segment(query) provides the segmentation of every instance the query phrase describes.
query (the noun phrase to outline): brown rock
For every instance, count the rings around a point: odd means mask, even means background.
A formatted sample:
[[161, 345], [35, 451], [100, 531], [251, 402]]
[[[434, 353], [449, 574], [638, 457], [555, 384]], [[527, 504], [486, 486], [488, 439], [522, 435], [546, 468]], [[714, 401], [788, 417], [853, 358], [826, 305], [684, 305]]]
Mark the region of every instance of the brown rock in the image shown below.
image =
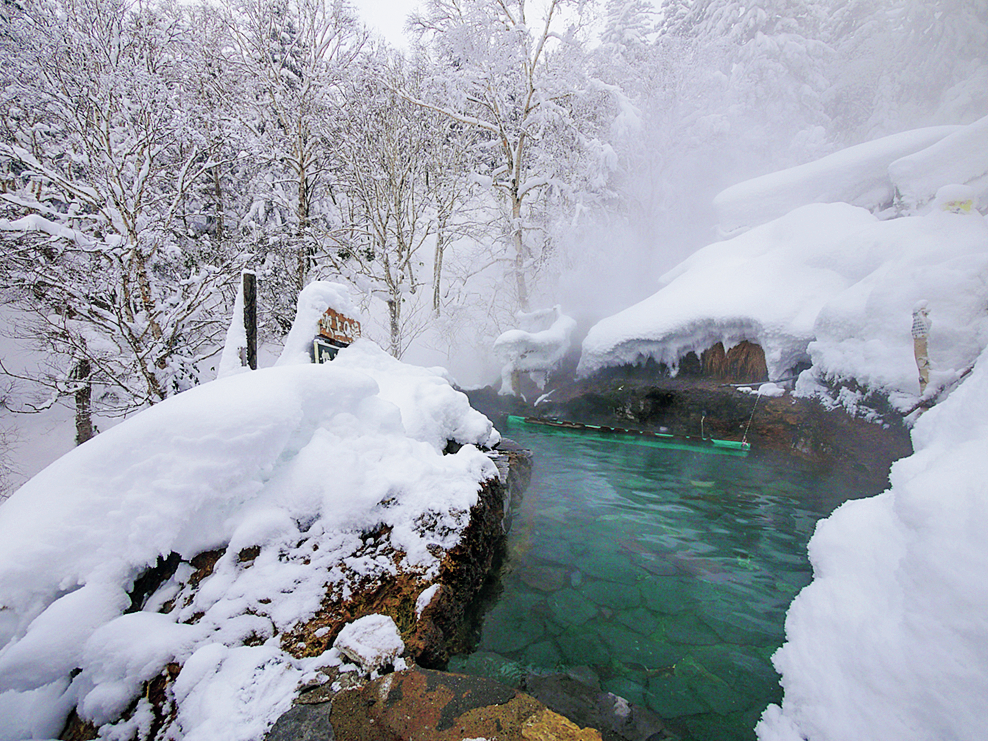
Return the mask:
[[531, 697], [488, 679], [420, 669], [413, 669], [388, 675], [370, 683], [361, 689], [342, 692], [334, 698], [330, 719], [336, 738], [348, 741], [459, 741], [470, 738], [495, 738], [499, 741], [601, 741], [600, 733], [591, 729], [583, 729], [553, 712]]

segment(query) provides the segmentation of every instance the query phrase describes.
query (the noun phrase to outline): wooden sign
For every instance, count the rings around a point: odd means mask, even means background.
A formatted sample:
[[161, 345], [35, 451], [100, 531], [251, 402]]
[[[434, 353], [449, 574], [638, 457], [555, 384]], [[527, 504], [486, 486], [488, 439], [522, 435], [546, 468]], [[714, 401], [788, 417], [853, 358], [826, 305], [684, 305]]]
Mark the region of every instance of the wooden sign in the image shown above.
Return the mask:
[[334, 342], [349, 344], [361, 335], [361, 326], [359, 322], [328, 308], [319, 322], [319, 335]]

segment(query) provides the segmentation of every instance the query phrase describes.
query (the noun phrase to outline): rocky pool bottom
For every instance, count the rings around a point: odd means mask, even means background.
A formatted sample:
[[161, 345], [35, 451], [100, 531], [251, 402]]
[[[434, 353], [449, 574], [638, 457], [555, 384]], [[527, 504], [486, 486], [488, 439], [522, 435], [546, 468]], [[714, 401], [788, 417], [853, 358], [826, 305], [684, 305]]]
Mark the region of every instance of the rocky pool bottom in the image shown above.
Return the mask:
[[770, 656], [783, 643], [785, 613], [795, 594], [812, 579], [805, 548], [816, 522], [846, 500], [876, 492], [847, 489], [840, 480], [795, 459], [755, 453], [744, 459], [547, 435], [512, 429], [507, 434], [534, 452], [535, 464], [530, 487], [515, 511], [507, 561], [472, 652], [452, 657], [449, 671], [492, 677], [516, 686], [526, 675], [573, 672], [601, 688], [654, 711], [683, 739], [723, 741], [754, 738], [753, 728], [767, 704], [780, 701], [782, 693]]

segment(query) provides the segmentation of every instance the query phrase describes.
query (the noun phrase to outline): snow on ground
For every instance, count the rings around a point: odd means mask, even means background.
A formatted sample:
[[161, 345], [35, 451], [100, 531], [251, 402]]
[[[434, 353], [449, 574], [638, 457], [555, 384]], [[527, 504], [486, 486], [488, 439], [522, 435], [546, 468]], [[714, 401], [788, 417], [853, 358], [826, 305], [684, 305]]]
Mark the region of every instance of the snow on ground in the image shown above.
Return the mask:
[[[797, 382], [797, 392], [808, 395], [823, 391], [820, 382], [854, 381], [857, 385], [886, 394], [894, 405], [903, 410], [914, 405], [919, 388], [910, 332], [912, 307], [920, 300], [928, 300], [933, 323], [929, 341], [932, 390], [953, 381], [976, 360], [988, 341], [988, 224], [978, 212], [968, 215], [934, 212], [925, 216], [902, 218], [880, 223], [860, 234], [854, 245], [883, 257], [875, 268], [832, 297], [820, 310], [814, 326], [814, 339], [807, 348], [813, 365]], [[856, 402], [846, 390], [838, 400], [851, 408]]]
[[984, 722], [988, 715], [988, 549], [988, 374], [988, 352], [984, 352], [969, 378], [944, 402], [923, 415], [912, 430], [915, 454], [893, 465], [890, 490], [877, 497], [847, 502], [819, 525], [808, 547], [815, 580], [797, 596], [787, 615], [785, 644], [774, 657], [786, 693], [781, 708], [770, 706], [756, 730], [761, 741], [845, 741], [850, 738], [877, 741], [916, 741], [934, 739], [973, 741], [985, 738]]
[[[277, 635], [315, 613], [328, 587], [345, 599], [353, 579], [395, 570], [394, 562], [369, 552], [358, 556], [361, 530], [390, 526], [390, 549], [404, 554], [401, 568], [430, 577], [440, 565], [428, 547], [455, 545], [483, 480], [496, 476], [495, 464], [476, 447], [493, 444], [499, 436], [439, 374], [399, 363], [368, 341], [359, 341], [328, 365], [292, 364], [226, 377], [175, 396], [108, 430], [54, 462], [0, 505], [0, 739], [53, 738], [73, 705], [99, 725], [117, 718], [147, 681], [173, 660], [184, 666], [174, 686], [178, 712], [175, 722], [185, 739], [254, 739], [289, 705], [298, 682], [313, 672], [314, 660], [296, 660], [282, 650]], [[142, 611], [124, 614], [135, 578], [161, 556], [177, 552], [185, 562], [200, 552], [230, 544], [190, 601], [161, 614], [158, 610], [187, 583], [193, 568], [186, 563]], [[151, 707], [142, 699], [131, 719], [104, 728], [105, 738], [126, 738], [137, 725], [150, 722]], [[261, 546], [249, 569], [240, 564], [238, 553], [253, 546]], [[454, 455], [442, 455], [448, 438], [465, 445]]]
[[[721, 232], [725, 234], [733, 234], [780, 217], [801, 206], [813, 203], [844, 202], [874, 211], [892, 205], [896, 185], [890, 177], [890, 165], [904, 158], [932, 147], [949, 135], [961, 136], [965, 126], [941, 126], [904, 132], [844, 149], [819, 160], [743, 182], [721, 191], [714, 200]], [[966, 182], [955, 178], [940, 182]]]

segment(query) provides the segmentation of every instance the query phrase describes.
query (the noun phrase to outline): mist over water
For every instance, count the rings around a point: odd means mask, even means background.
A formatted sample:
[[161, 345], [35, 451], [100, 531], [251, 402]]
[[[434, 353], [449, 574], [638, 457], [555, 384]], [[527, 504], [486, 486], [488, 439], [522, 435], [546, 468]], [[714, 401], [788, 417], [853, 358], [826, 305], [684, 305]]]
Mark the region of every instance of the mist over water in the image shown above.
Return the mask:
[[[981, 4], [911, 0], [870, 5], [841, 2], [764, 2], [750, 7], [728, 0], [702, 0], [686, 6], [672, 2], [602, 3], [598, 24], [603, 31], [588, 61], [595, 76], [620, 86], [627, 98], [608, 129], [597, 132], [611, 144], [616, 157], [603, 168], [609, 194], [592, 207], [557, 220], [534, 282], [533, 309], [560, 304], [584, 332], [598, 320], [629, 307], [660, 289], [660, 277], [696, 250], [719, 239], [717, 215], [711, 201], [722, 189], [754, 177], [809, 162], [846, 147], [921, 126], [971, 123], [988, 112], [988, 67], [980, 59], [988, 45], [988, 10]], [[501, 319], [509, 329], [510, 315]]]

